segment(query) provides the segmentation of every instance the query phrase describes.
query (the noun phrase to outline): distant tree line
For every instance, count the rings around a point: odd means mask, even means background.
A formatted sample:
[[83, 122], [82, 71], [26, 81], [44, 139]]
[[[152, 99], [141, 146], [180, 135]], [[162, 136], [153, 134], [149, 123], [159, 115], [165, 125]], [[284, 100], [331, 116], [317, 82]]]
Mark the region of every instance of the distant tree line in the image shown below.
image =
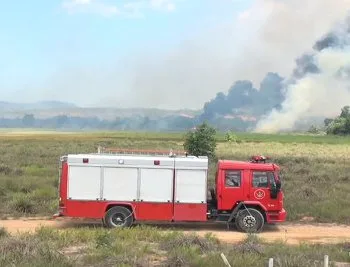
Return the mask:
[[[54, 129], [77, 130], [134, 130], [157, 131], [186, 131], [193, 128], [198, 124], [200, 118], [193, 118], [181, 116], [170, 116], [155, 118], [151, 118], [147, 116], [120, 117], [110, 120], [101, 119], [97, 117], [85, 117], [61, 115], [47, 118], [37, 118], [32, 114], [27, 114], [19, 118], [0, 118], [0, 128], [37, 128]], [[246, 122], [238, 118], [228, 119], [222, 117], [210, 123], [212, 125], [217, 129], [221, 131], [233, 130], [238, 131], [246, 131], [251, 126], [251, 122]]]
[[[60, 115], [47, 118], [37, 118], [32, 114], [27, 114], [22, 117], [16, 118], [0, 118], [0, 128], [33, 128], [71, 130], [116, 130], [168, 131], [187, 131], [194, 128], [201, 123], [206, 122], [217, 130], [222, 132], [235, 131], [245, 132], [255, 127], [256, 121], [244, 120], [238, 117], [226, 118], [217, 114], [211, 119], [204, 120], [201, 115], [193, 118], [189, 117], [172, 115], [170, 116], [151, 118], [147, 116], [117, 117], [112, 120], [101, 119], [97, 117], [87, 117]], [[325, 132], [330, 135], [350, 135], [350, 106], [346, 106], [341, 109], [340, 115], [334, 118], [326, 118], [324, 121], [324, 127], [320, 128], [310, 125], [309, 132], [314, 133]]]

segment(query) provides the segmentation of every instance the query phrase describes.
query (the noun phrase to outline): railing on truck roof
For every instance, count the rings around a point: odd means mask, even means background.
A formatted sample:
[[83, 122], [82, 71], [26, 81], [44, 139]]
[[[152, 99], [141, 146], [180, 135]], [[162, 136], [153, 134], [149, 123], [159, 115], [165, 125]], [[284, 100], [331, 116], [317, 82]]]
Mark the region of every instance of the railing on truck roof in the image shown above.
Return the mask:
[[172, 150], [155, 150], [137, 149], [139, 150], [134, 149], [116, 148], [112, 148], [98, 147], [98, 154], [113, 154], [134, 155], [142, 155], [167, 156], [171, 157], [178, 156], [189, 156], [187, 152], [185, 151], [175, 151], [171, 149]]

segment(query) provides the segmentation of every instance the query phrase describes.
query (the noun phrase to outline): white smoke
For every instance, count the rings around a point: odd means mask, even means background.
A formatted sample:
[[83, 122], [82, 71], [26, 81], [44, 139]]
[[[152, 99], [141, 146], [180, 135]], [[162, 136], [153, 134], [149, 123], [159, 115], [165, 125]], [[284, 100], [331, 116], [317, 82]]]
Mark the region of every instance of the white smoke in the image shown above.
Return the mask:
[[[147, 41], [144, 49], [130, 60], [131, 54], [123, 64], [128, 66], [128, 70], [121, 69], [120, 74], [110, 75], [109, 79], [101, 78], [100, 88], [109, 88], [105, 98], [101, 100], [101, 104], [115, 105], [127, 107], [153, 107], [171, 109], [190, 108], [199, 109], [219, 91], [227, 91], [233, 85], [236, 80], [251, 80], [255, 88], [259, 87], [267, 72], [276, 72], [285, 78], [294, 69], [294, 59], [306, 51], [321, 35], [330, 30], [333, 24], [346, 15], [346, 11], [350, 6], [350, 0], [332, 0], [253, 0], [252, 5], [238, 16], [231, 19], [221, 19], [222, 7], [233, 10], [228, 1], [207, 1], [211, 9], [211, 15], [215, 20], [208, 19], [201, 23], [200, 27], [189, 24], [187, 28], [188, 35], [178, 36], [177, 44], [173, 43], [170, 49], [163, 49], [161, 42], [152, 44], [157, 50], [151, 48], [151, 43]], [[86, 81], [83, 88], [90, 88], [92, 83], [86, 79], [92, 79], [86, 74], [83, 79], [77, 78], [80, 83]], [[94, 72], [93, 77], [104, 76], [105, 70]], [[116, 98], [116, 88], [122, 92]]]
[[320, 71], [319, 73], [308, 74], [287, 88], [286, 99], [283, 103], [280, 111], [274, 110], [264, 119], [257, 123], [256, 132], [275, 132], [283, 130], [292, 130], [298, 120], [312, 116], [326, 116], [333, 115], [340, 112], [341, 107], [350, 104], [349, 80], [346, 74], [339, 72], [340, 70], [349, 68], [350, 64], [350, 46], [339, 49], [329, 48], [321, 51], [315, 55], [314, 60]]

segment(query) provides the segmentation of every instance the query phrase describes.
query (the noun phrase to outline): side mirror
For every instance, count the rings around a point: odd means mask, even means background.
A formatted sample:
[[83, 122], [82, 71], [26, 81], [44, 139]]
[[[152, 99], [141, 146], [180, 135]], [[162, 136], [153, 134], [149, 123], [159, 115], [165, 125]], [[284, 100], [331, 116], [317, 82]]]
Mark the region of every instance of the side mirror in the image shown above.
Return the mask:
[[278, 180], [276, 182], [276, 188], [279, 192], [281, 188], [281, 182], [282, 181]]
[[279, 187], [280, 188], [276, 182], [276, 185], [272, 184], [271, 183], [270, 194], [272, 199], [276, 199], [278, 195], [279, 189], [280, 191]]

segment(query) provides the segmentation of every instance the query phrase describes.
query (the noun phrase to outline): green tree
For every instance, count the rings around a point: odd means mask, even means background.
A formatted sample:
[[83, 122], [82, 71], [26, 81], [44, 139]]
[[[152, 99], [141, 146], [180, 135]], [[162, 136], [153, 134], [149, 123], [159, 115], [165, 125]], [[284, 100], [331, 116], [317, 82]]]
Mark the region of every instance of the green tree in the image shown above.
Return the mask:
[[329, 119], [325, 120], [325, 122], [326, 130], [327, 134], [340, 135], [349, 135], [350, 133], [350, 106], [346, 106], [341, 109], [341, 111], [340, 115], [333, 120]]
[[196, 156], [207, 156], [212, 159], [216, 157], [215, 151], [217, 144], [216, 137], [216, 130], [205, 122], [196, 127], [195, 131], [189, 131], [186, 135], [184, 145], [184, 149], [190, 154]]
[[324, 121], [325, 127], [328, 127], [333, 121], [334, 120], [330, 118], [326, 118]]
[[34, 127], [35, 122], [35, 118], [33, 114], [27, 114], [25, 115], [24, 115], [22, 119], [22, 123], [24, 127]]
[[350, 115], [350, 106], [346, 106], [342, 108], [341, 111], [340, 117], [344, 118], [348, 118]]

